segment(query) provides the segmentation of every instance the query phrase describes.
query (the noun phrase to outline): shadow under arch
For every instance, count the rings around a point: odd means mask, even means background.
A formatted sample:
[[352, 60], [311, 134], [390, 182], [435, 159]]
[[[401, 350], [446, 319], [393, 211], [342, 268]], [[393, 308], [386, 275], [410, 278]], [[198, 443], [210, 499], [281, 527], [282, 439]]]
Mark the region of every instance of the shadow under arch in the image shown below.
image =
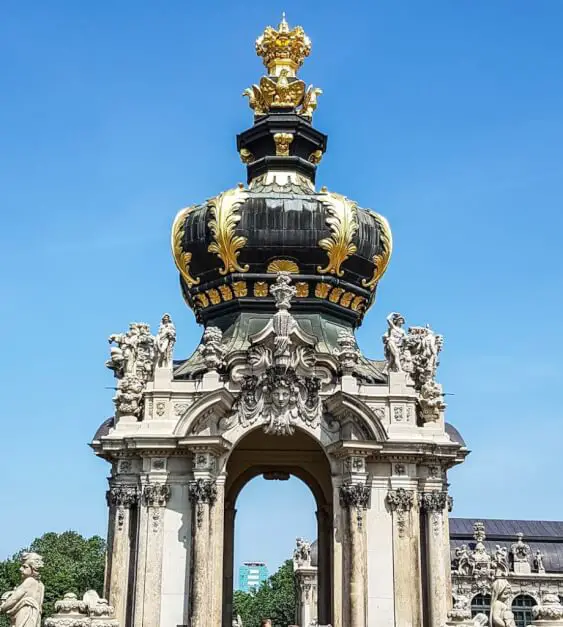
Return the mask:
[[226, 466], [223, 571], [223, 627], [231, 627], [233, 600], [234, 541], [236, 502], [243, 488], [253, 479], [261, 475], [274, 481], [288, 479], [291, 474], [301, 480], [310, 490], [316, 502], [317, 534], [317, 561], [318, 577], [317, 616], [320, 624], [331, 624], [332, 613], [333, 518], [334, 514], [331, 466], [323, 446], [307, 432], [297, 429], [292, 435], [280, 436], [265, 434], [262, 429], [254, 429], [239, 440], [230, 453]]

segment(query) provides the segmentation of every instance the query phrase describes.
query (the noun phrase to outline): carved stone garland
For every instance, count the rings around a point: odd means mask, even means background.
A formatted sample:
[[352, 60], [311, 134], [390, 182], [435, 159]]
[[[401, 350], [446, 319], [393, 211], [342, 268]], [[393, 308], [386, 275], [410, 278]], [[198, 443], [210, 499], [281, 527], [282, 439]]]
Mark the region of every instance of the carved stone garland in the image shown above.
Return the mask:
[[291, 278], [287, 272], [280, 272], [271, 292], [276, 302], [277, 311], [264, 330], [251, 338], [252, 345], [247, 352], [246, 358], [247, 366], [240, 382], [241, 390], [235, 402], [230, 424], [238, 423], [245, 427], [251, 426], [261, 420], [266, 433], [278, 435], [291, 435], [297, 423], [303, 423], [315, 429], [320, 423], [324, 409], [319, 395], [320, 380], [309, 374], [313, 369], [316, 361], [313, 349], [315, 339], [305, 334], [289, 311], [291, 300], [295, 293], [295, 287], [291, 285]]
[[397, 514], [397, 523], [398, 533], [400, 537], [403, 537], [406, 529], [406, 513], [411, 510], [415, 502], [414, 491], [401, 488], [396, 489], [398, 490], [390, 490], [387, 495], [386, 500], [391, 510]]

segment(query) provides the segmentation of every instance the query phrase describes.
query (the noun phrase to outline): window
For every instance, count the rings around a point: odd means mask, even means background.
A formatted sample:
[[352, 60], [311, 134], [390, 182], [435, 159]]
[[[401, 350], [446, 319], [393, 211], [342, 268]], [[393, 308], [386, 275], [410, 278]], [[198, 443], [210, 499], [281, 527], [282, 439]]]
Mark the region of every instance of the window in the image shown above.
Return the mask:
[[477, 594], [472, 600], [471, 605], [471, 609], [472, 617], [474, 617], [478, 614], [481, 613], [485, 614], [489, 617], [491, 603], [491, 599], [490, 595], [481, 594]]
[[531, 624], [533, 619], [532, 612], [532, 608], [537, 605], [536, 599], [528, 595], [517, 595], [512, 602], [512, 609], [514, 616], [516, 627], [526, 627]]

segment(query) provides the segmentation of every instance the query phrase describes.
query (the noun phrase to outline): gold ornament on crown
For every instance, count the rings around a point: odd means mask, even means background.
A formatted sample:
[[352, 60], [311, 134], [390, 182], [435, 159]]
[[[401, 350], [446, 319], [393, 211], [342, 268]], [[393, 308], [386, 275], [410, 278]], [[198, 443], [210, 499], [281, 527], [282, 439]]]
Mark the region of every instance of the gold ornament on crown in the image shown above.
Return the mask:
[[261, 57], [270, 75], [261, 77], [259, 84], [246, 89], [242, 95], [249, 97], [249, 104], [256, 116], [265, 115], [272, 109], [279, 108], [296, 108], [296, 113], [310, 120], [317, 106], [317, 98], [323, 91], [311, 85], [307, 88], [304, 82], [296, 77], [296, 73], [311, 50], [311, 42], [300, 26], [290, 29], [284, 14], [277, 30], [269, 25], [264, 32], [256, 41], [256, 52]]
[[369, 281], [365, 279], [362, 280], [362, 285], [372, 291], [374, 291], [380, 279], [383, 275], [388, 267], [393, 247], [392, 233], [388, 221], [381, 215], [374, 212], [371, 212], [379, 228], [379, 232], [381, 248], [381, 253], [374, 255], [372, 260], [374, 264], [374, 270], [372, 278]]

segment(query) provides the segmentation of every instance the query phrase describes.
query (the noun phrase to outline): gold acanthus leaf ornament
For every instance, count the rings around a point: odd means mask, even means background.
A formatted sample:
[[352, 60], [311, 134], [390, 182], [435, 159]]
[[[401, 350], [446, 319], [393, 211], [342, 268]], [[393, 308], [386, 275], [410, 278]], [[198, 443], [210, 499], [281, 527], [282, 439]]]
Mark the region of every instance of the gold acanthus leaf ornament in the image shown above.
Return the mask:
[[188, 215], [194, 208], [190, 206], [179, 211], [174, 220], [172, 228], [171, 239], [171, 246], [175, 263], [181, 275], [189, 287], [200, 283], [200, 278], [194, 278], [190, 273], [190, 265], [192, 258], [192, 253], [184, 250], [182, 246], [184, 235], [185, 222]]
[[241, 266], [238, 262], [238, 257], [247, 240], [244, 236], [235, 235], [235, 229], [241, 218], [238, 212], [238, 208], [246, 200], [247, 194], [243, 187], [241, 186], [222, 193], [207, 202], [213, 219], [208, 222], [214, 241], [208, 245], [208, 252], [215, 253], [225, 265], [218, 271], [223, 275], [234, 272], [246, 272], [250, 269], [248, 265]]
[[381, 215], [374, 212], [370, 212], [374, 218], [379, 228], [380, 242], [382, 251], [373, 256], [374, 270], [372, 278], [369, 281], [365, 279], [362, 280], [362, 285], [372, 291], [374, 291], [378, 282], [385, 272], [388, 267], [393, 247], [393, 243], [392, 234], [389, 223], [386, 218]]
[[327, 191], [323, 188], [320, 195], [321, 201], [328, 211], [326, 222], [331, 231], [331, 235], [319, 241], [319, 247], [326, 251], [328, 255], [328, 263], [324, 268], [318, 265], [317, 270], [320, 274], [330, 273], [342, 278], [344, 271], [340, 269], [343, 262], [356, 252], [357, 247], [352, 240], [358, 229], [357, 212], [357, 204], [342, 195]]

